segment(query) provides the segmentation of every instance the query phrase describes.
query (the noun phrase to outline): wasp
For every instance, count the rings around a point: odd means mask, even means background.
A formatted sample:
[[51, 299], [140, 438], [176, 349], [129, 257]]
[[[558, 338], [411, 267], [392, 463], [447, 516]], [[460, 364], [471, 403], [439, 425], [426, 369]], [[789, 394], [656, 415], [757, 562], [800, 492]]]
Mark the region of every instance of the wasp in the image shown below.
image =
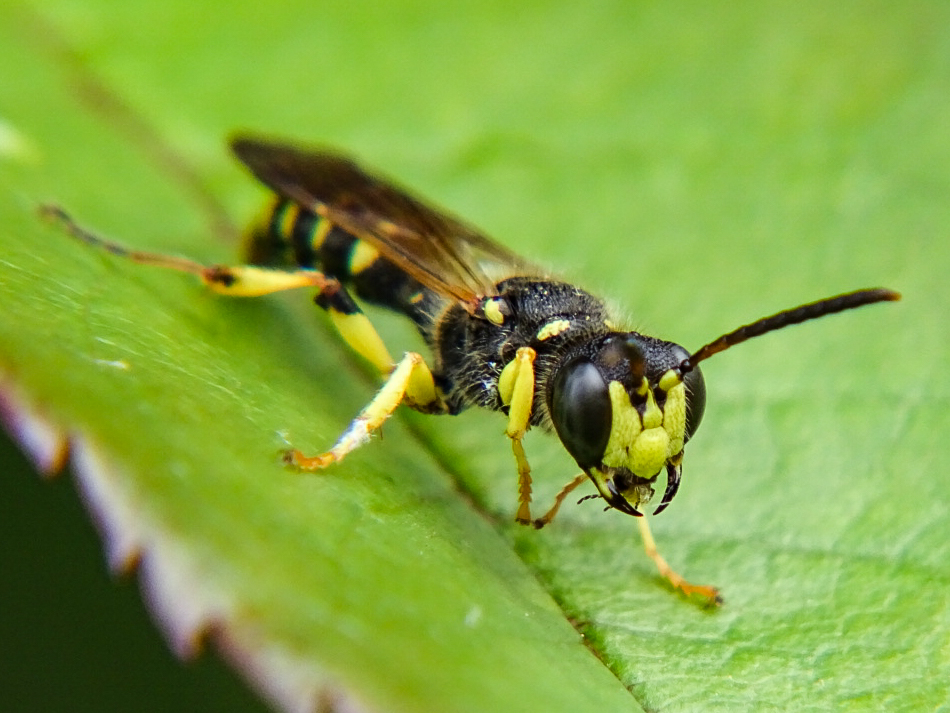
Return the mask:
[[[517, 521], [540, 528], [550, 522], [569, 493], [589, 478], [608, 507], [638, 518], [647, 552], [674, 588], [719, 603], [716, 587], [690, 584], [661, 558], [642, 514], [654, 495], [660, 473], [666, 472], [665, 490], [653, 514], [664, 511], [679, 491], [685, 447], [702, 422], [707, 394], [700, 362], [737, 344], [781, 328], [872, 303], [901, 298], [889, 289], [864, 289], [786, 310], [735, 329], [691, 353], [677, 344], [616, 326], [603, 300], [536, 267], [453, 216], [432, 207], [391, 182], [366, 171], [345, 155], [242, 135], [230, 142], [234, 154], [275, 196], [264, 217], [248, 230], [245, 264], [208, 266], [178, 257], [132, 250], [83, 230], [60, 208], [47, 206], [44, 211], [82, 241], [137, 262], [196, 274], [210, 289], [227, 296], [255, 296], [304, 287], [316, 289], [315, 303], [325, 311], [345, 342], [378, 370], [384, 380], [381, 389], [327, 452], [312, 457], [291, 449], [284, 459], [300, 470], [318, 470], [338, 462], [367, 441], [401, 403], [427, 414], [457, 414], [474, 405], [503, 413], [517, 471]], [[537, 519], [531, 513], [532, 472], [521, 439], [532, 426], [555, 432], [582, 472], [560, 490], [552, 507]], [[355, 298], [396, 311], [412, 321], [431, 353], [431, 364], [415, 351], [395, 361]]]

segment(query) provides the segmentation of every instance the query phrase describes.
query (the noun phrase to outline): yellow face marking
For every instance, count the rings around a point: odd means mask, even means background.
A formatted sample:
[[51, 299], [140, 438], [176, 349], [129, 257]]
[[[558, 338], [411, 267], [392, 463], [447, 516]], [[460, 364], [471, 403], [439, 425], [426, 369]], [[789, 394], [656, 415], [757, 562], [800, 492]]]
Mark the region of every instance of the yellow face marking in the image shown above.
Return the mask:
[[556, 336], [566, 331], [570, 328], [570, 321], [565, 319], [560, 319], [545, 324], [538, 332], [536, 336], [539, 341], [543, 341]]
[[[646, 391], [647, 401], [642, 420], [644, 429], [653, 429], [661, 427], [663, 423], [663, 413], [657, 404], [652, 392], [647, 384]], [[643, 379], [644, 383], [646, 383], [646, 379]]]
[[642, 378], [640, 383], [636, 389], [636, 393], [641, 397], [646, 397], [650, 390], [649, 385], [646, 379]]
[[631, 403], [624, 386], [618, 381], [609, 382], [608, 391], [612, 406], [612, 420], [611, 431], [602, 461], [605, 466], [612, 468], [627, 468], [635, 475], [645, 478], [655, 477], [672, 457], [682, 450], [683, 436], [685, 425], [685, 387], [678, 385], [668, 394], [664, 410], [660, 409], [645, 379], [638, 389], [638, 393], [645, 391], [646, 400], [642, 415]]
[[652, 428], [641, 433], [630, 452], [627, 466], [630, 471], [642, 477], [651, 477], [659, 473], [668, 460], [670, 442], [669, 435], [661, 428]]
[[685, 439], [686, 404], [686, 390], [684, 384], [680, 383], [667, 390], [667, 397], [663, 412], [663, 428], [670, 436], [670, 452], [672, 456], [682, 453]]
[[642, 424], [638, 413], [631, 403], [626, 391], [621, 383], [617, 381], [611, 381], [608, 386], [608, 391], [612, 406], [612, 418], [611, 431], [602, 461], [606, 466], [615, 468], [624, 467], [628, 459], [628, 449], [636, 440], [642, 430]]
[[367, 242], [360, 240], [355, 243], [349, 258], [349, 269], [351, 275], [356, 275], [367, 268], [375, 262], [379, 256], [378, 250]]
[[682, 383], [682, 378], [673, 370], [671, 369], [663, 374], [659, 381], [659, 386], [663, 391], [668, 392], [677, 385]]
[[494, 298], [485, 300], [483, 304], [483, 311], [487, 319], [492, 323], [499, 326], [504, 323], [504, 316], [502, 313], [500, 306], [500, 300]]

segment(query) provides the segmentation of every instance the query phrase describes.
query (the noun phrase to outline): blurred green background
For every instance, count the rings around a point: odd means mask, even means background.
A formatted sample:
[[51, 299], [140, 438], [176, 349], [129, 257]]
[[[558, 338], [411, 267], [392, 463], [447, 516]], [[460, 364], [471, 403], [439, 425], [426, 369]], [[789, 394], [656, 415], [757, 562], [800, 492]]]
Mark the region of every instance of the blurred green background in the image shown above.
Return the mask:
[[[0, 187], [21, 224], [37, 201], [54, 198], [113, 236], [202, 258], [216, 253], [212, 240], [193, 247], [208, 221], [178, 185], [118, 131], [75, 99], [71, 64], [57, 59], [47, 28], [55, 28], [93, 69], [190, 161], [238, 221], [256, 210], [254, 186], [238, 180], [224, 153], [223, 137], [241, 127], [346, 147], [469, 218], [499, 240], [616, 299], [636, 326], [694, 348], [743, 322], [826, 294], [880, 284], [905, 292], [905, 302], [836, 318], [737, 349], [708, 363], [710, 406], [702, 429], [687, 453], [683, 491], [655, 526], [664, 554], [689, 575], [723, 586], [727, 607], [710, 616], [667, 594], [629, 542], [630, 523], [574, 506], [542, 537], [507, 527], [514, 499], [507, 449], [496, 417], [472, 414], [450, 422], [406, 419], [474, 496], [640, 704], [650, 710], [934, 710], [948, 705], [950, 673], [950, 478], [947, 283], [950, 253], [950, 6], [943, 2], [739, 2], [720, 7], [698, 2], [500, 3], [260, 3], [86, 2], [5, 4], [0, 21]], [[110, 579], [94, 532], [68, 479], [40, 483], [6, 443], [1, 495], [0, 692], [10, 710], [252, 710], [262, 706], [212, 654], [182, 667], [166, 651], [131, 582]], [[537, 485], [542, 506], [568, 476], [558, 444], [534, 435], [528, 445], [536, 471], [565, 472]], [[124, 199], [143, 174], [150, 174], [148, 204]], [[37, 262], [56, 262], [38, 246]], [[16, 323], [8, 311], [3, 334]]]

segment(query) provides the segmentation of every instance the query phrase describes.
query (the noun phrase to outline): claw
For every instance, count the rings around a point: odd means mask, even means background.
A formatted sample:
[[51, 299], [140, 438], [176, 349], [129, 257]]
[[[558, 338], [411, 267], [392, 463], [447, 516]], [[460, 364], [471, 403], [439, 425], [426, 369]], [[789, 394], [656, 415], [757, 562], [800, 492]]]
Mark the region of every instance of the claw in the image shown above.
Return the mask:
[[681, 476], [681, 466], [676, 466], [667, 464], [668, 479], [667, 486], [662, 500], [656, 509], [653, 514], [656, 515], [662, 512], [670, 503], [677, 492], [680, 484]]

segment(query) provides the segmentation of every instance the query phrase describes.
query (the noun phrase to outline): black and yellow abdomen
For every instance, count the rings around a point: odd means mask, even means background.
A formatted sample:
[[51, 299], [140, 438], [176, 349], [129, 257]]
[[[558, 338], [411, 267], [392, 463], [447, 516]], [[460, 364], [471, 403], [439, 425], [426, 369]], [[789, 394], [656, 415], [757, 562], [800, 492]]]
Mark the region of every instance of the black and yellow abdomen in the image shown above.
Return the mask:
[[[369, 303], [381, 306], [408, 316], [427, 339], [432, 330], [434, 321], [448, 301], [425, 287], [414, 278], [380, 255], [375, 247], [311, 211], [287, 199], [278, 199], [267, 211], [263, 219], [250, 228], [245, 246], [245, 253], [249, 264], [271, 267], [304, 268], [318, 270], [352, 288], [357, 297]], [[325, 309], [349, 315], [360, 313], [360, 309], [345, 288], [333, 293], [318, 295], [318, 304]]]

